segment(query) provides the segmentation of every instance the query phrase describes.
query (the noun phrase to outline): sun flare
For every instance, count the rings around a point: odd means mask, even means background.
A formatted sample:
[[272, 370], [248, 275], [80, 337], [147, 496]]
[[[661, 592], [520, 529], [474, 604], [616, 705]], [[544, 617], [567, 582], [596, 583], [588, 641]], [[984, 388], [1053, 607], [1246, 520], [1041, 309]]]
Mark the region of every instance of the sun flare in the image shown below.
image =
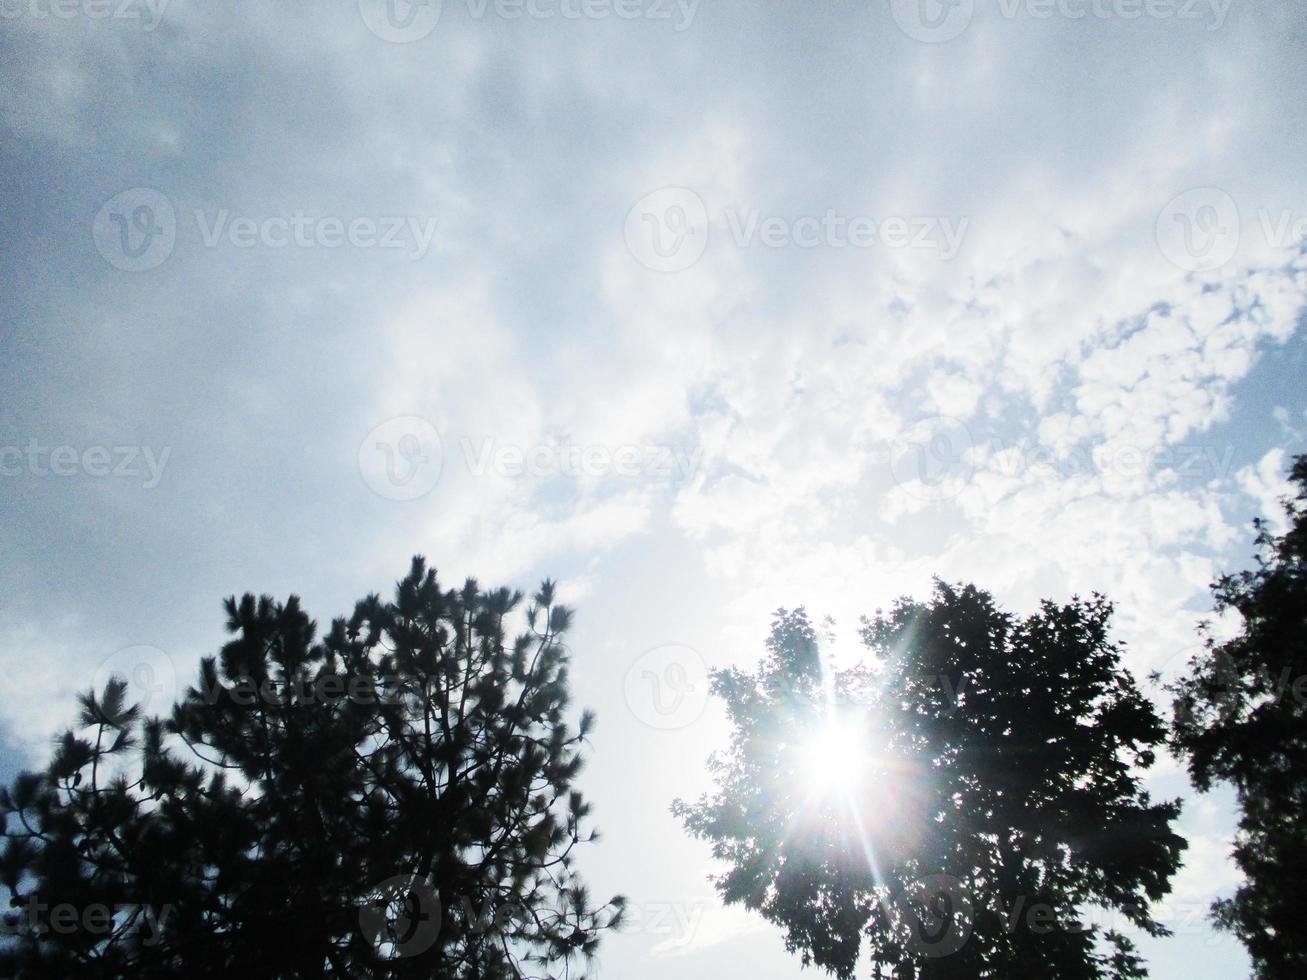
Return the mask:
[[873, 760], [865, 729], [850, 719], [834, 719], [827, 722], [804, 742], [801, 754], [801, 776], [812, 795], [826, 796], [839, 791], [848, 793], [863, 783]]

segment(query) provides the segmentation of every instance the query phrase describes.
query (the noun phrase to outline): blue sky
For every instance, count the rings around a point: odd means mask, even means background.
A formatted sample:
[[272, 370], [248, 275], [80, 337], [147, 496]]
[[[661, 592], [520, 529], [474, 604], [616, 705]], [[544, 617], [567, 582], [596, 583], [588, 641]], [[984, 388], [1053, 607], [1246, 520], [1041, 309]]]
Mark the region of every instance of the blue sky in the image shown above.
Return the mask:
[[[685, 839], [666, 807], [704, 789], [703, 757], [725, 734], [718, 709], [701, 701], [703, 667], [756, 661], [772, 608], [802, 604], [838, 619], [841, 655], [852, 657], [857, 617], [942, 577], [977, 581], [1013, 610], [1098, 589], [1113, 597], [1132, 668], [1170, 671], [1191, 647], [1212, 576], [1249, 560], [1249, 518], [1274, 506], [1289, 456], [1304, 446], [1307, 275], [1303, 8], [1270, 0], [988, 0], [801, 3], [545, 2], [344, 3], [301, 8], [230, 3], [0, 2], [0, 218], [4, 227], [0, 421], [5, 517], [0, 563], [0, 723], [5, 771], [37, 762], [102, 664], [143, 661], [183, 678], [221, 641], [220, 598], [234, 592], [299, 593], [321, 622], [396, 579], [419, 551], [453, 584], [466, 575], [525, 588], [553, 575], [580, 612], [573, 640], [578, 701], [600, 713], [586, 785], [607, 838], [589, 859], [596, 891], [630, 893], [641, 923], [606, 946], [602, 976], [796, 976], [777, 933], [715, 904], [706, 848]], [[1229, 801], [1219, 793], [1186, 806], [1191, 849], [1176, 889], [1172, 939], [1144, 944], [1157, 976], [1228, 977], [1246, 968], [1237, 943], [1208, 931], [1193, 913], [1238, 881], [1228, 861]], [[1160, 794], [1185, 792], [1172, 764], [1152, 777]]]

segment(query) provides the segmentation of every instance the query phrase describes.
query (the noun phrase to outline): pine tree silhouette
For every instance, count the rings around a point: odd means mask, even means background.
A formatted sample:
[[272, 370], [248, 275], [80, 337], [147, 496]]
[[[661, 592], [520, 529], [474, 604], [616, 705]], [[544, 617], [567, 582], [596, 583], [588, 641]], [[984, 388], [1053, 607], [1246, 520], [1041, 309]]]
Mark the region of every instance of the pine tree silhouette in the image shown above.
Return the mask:
[[419, 557], [389, 603], [370, 595], [319, 639], [295, 596], [282, 603], [249, 595], [225, 602], [231, 641], [201, 664], [198, 680], [165, 720], [140, 718], [121, 679], [81, 696], [80, 726], [63, 736], [45, 773], [23, 773], [0, 798], [6, 820], [0, 879], [13, 895], [0, 957], [0, 974], [19, 977], [350, 977], [495, 978], [566, 975], [594, 953], [602, 933], [621, 918], [622, 898], [596, 906], [573, 867], [574, 848], [596, 836], [583, 828], [591, 809], [574, 785], [593, 715], [568, 728], [568, 655], [560, 639], [572, 619], [547, 580], [526, 607], [524, 631], [509, 641], [506, 630], [523, 597], [504, 588], [484, 593], [473, 581], [446, 591]]

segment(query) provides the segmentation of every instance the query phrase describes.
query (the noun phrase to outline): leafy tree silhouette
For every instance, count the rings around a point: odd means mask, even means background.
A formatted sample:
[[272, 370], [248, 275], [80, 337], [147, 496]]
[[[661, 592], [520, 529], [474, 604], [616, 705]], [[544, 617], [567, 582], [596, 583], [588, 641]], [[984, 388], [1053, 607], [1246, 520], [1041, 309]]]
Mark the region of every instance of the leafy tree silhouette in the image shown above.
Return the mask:
[[1094, 910], [1156, 936], [1167, 933], [1148, 906], [1167, 892], [1185, 842], [1171, 830], [1179, 802], [1153, 803], [1138, 779], [1165, 738], [1165, 726], [1121, 665], [1119, 649], [1109, 638], [1110, 604], [1100, 595], [1059, 606], [1049, 602], [1023, 620], [1000, 611], [985, 591], [937, 583], [929, 603], [907, 599], [863, 622], [862, 637], [875, 661], [839, 669], [823, 659], [819, 635], [803, 609], [777, 612], [764, 660], [755, 674], [731, 668], [714, 674], [714, 692], [725, 700], [734, 731], [729, 751], [712, 757], [715, 793], [673, 807], [692, 833], [708, 840], [726, 869], [715, 882], [726, 903], [743, 905], [784, 928], [786, 948], [841, 978], [852, 977], [866, 937], [874, 976], [939, 978], [1033, 976], [1061, 978], [1143, 977], [1145, 968], [1125, 934], [1090, 922]]
[[1173, 743], [1186, 758], [1195, 788], [1206, 792], [1218, 781], [1234, 785], [1241, 814], [1234, 854], [1246, 880], [1233, 897], [1213, 906], [1218, 924], [1234, 932], [1248, 949], [1258, 978], [1299, 978], [1307, 974], [1307, 931], [1302, 924], [1302, 908], [1297, 889], [1307, 872], [1307, 711], [1307, 503], [1307, 454], [1296, 457], [1290, 476], [1298, 491], [1283, 503], [1290, 527], [1277, 537], [1263, 520], [1256, 520], [1257, 568], [1221, 578], [1213, 586], [1216, 611], [1239, 614], [1239, 632], [1227, 642], [1218, 642], [1206, 623], [1204, 649], [1191, 663], [1188, 675], [1171, 687], [1175, 695]]
[[368, 977], [485, 978], [564, 976], [594, 953], [602, 932], [621, 918], [621, 897], [596, 908], [573, 868], [573, 848], [596, 837], [582, 828], [591, 809], [574, 786], [592, 716], [584, 712], [577, 731], [568, 728], [568, 655], [560, 639], [572, 617], [546, 580], [525, 610], [525, 631], [508, 642], [505, 629], [523, 597], [506, 589], [484, 592], [471, 579], [460, 589], [443, 590], [419, 556], [389, 603], [369, 595], [320, 640], [295, 596], [283, 604], [250, 595], [225, 602], [231, 641], [201, 664], [198, 680], [165, 720], [141, 718], [119, 678], [81, 697], [80, 729], [64, 734], [45, 773], [23, 773], [0, 798], [6, 822], [0, 874], [11, 895], [0, 974], [21, 977]]

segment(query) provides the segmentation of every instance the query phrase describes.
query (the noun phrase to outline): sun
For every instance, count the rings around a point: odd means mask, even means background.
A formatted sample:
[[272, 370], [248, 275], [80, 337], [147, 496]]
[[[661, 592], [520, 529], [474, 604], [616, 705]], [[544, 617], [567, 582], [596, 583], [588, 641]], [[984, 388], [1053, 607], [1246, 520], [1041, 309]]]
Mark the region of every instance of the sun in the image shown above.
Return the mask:
[[799, 775], [812, 795], [817, 796], [845, 795], [857, 789], [865, 780], [874, 760], [867, 737], [866, 727], [857, 723], [855, 719], [838, 717], [826, 720], [816, 731], [807, 736], [801, 747], [799, 764], [801, 768]]

